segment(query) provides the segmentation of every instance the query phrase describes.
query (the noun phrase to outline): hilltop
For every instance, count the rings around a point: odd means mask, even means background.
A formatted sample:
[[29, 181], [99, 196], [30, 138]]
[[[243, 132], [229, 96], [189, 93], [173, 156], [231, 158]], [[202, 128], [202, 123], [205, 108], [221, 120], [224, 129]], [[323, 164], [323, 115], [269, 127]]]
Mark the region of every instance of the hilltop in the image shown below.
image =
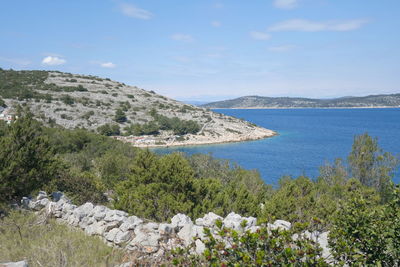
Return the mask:
[[14, 107], [18, 105], [28, 106], [37, 119], [50, 126], [61, 126], [68, 129], [83, 128], [130, 142], [137, 146], [156, 146], [202, 144], [229, 142], [258, 139], [276, 135], [273, 131], [262, 128], [246, 121], [214, 112], [207, 109], [182, 103], [159, 94], [105, 78], [87, 75], [80, 75], [55, 71], [17, 71], [0, 69], [0, 106]]
[[400, 94], [392, 94], [388, 95], [372, 95], [360, 97], [345, 97], [330, 99], [316, 99], [308, 98], [286, 97], [274, 97], [252, 96], [245, 96], [234, 99], [214, 102], [202, 105], [200, 107], [213, 108], [365, 108], [388, 107], [400, 107]]

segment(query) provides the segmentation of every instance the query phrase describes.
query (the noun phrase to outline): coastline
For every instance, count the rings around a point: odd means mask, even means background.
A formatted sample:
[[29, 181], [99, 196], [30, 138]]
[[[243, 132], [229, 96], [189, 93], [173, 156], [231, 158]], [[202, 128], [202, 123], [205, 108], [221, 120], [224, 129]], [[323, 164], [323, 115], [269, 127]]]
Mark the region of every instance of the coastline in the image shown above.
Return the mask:
[[274, 131], [259, 127], [257, 127], [256, 131], [250, 135], [251, 134], [241, 135], [232, 135], [228, 136], [208, 137], [200, 135], [189, 135], [187, 140], [177, 141], [172, 141], [168, 143], [158, 143], [155, 141], [150, 143], [140, 142], [134, 142], [139, 137], [135, 137], [113, 136], [112, 138], [125, 142], [130, 143], [135, 147], [142, 148], [163, 148], [185, 146], [194, 146], [209, 145], [218, 144], [233, 143], [251, 141], [259, 140], [273, 137], [278, 135], [278, 133]]

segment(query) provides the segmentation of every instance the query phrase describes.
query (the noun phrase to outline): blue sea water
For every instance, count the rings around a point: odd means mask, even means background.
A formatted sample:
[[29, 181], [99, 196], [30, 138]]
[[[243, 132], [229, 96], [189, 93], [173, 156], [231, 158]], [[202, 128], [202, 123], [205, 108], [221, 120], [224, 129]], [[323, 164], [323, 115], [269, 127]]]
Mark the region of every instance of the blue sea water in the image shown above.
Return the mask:
[[[263, 127], [277, 131], [280, 135], [270, 138], [261, 140], [236, 143], [155, 149], [159, 153], [178, 151], [190, 154], [199, 153], [210, 153], [217, 158], [229, 159], [247, 169], [257, 169], [266, 183], [275, 185], [280, 177], [284, 175], [291, 175], [295, 177], [304, 174], [314, 178], [318, 176], [318, 168], [328, 162], [332, 162], [339, 157], [345, 159], [350, 151], [354, 136], [367, 132], [372, 136], [378, 138], [378, 143], [384, 150], [400, 156], [400, 109], [256, 109], [244, 110], [218, 109], [217, 112], [247, 120]], [[396, 183], [400, 183], [400, 172], [397, 171], [394, 179]]]

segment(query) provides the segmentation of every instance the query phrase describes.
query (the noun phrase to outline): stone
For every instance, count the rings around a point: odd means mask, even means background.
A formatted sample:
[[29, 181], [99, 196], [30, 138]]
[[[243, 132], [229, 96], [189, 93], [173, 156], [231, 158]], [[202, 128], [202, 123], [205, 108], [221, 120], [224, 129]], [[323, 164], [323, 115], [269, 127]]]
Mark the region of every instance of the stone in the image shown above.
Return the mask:
[[131, 217], [127, 217], [123, 222], [120, 227], [121, 230], [125, 232], [126, 231], [130, 230], [134, 230], [135, 228], [143, 223], [143, 220], [135, 216], [129, 216]]
[[140, 231], [130, 243], [131, 248], [132, 247], [139, 247], [144, 248], [145, 252], [149, 253], [153, 253], [157, 251], [159, 247], [159, 246], [158, 242], [161, 238], [160, 234], [156, 233], [147, 233]]
[[121, 222], [122, 224], [123, 220], [129, 215], [127, 213], [119, 210], [107, 210], [105, 215], [104, 220], [108, 222], [117, 221]]
[[52, 192], [51, 197], [52, 198], [54, 202], [58, 202], [58, 201], [62, 200], [68, 203], [71, 203], [71, 200], [65, 196], [62, 192], [56, 191], [58, 192]]
[[128, 231], [124, 232], [120, 230], [119, 230], [116, 235], [114, 239], [114, 243], [118, 245], [120, 245], [124, 243], [129, 241], [131, 239], [132, 235], [132, 233]]
[[186, 246], [190, 245], [193, 241], [193, 239], [196, 235], [196, 233], [197, 232], [193, 231], [193, 225], [191, 224], [187, 224], [182, 227], [182, 229], [177, 233], [178, 237], [182, 240], [185, 246]]
[[117, 234], [120, 230], [118, 228], [114, 228], [112, 229], [108, 232], [106, 233], [104, 237], [107, 238], [105, 239], [111, 242], [113, 242]]
[[26, 261], [21, 261], [17, 262], [12, 262], [4, 263], [0, 263], [0, 267], [29, 267], [28, 262]]
[[165, 235], [169, 235], [173, 233], [174, 231], [174, 227], [170, 224], [163, 223], [159, 225], [158, 230], [160, 234]]
[[24, 209], [29, 209], [29, 204], [31, 201], [32, 200], [26, 197], [23, 197], [21, 201], [21, 204]]
[[239, 230], [242, 228], [241, 225], [242, 221], [244, 220], [240, 215], [233, 212], [232, 212], [227, 215], [227, 216], [223, 221], [225, 227], [230, 228], [235, 230]]
[[200, 240], [198, 238], [195, 242], [195, 247], [196, 245], [195, 252], [198, 254], [203, 254], [203, 251], [204, 253], [206, 246], [205, 248], [205, 244]]
[[187, 224], [191, 224], [192, 225], [193, 223], [190, 217], [184, 214], [176, 214], [171, 220], [171, 224], [173, 228], [177, 228], [179, 229], [183, 227]]
[[291, 226], [291, 223], [283, 220], [277, 220], [271, 225], [269, 224], [273, 230], [278, 229], [286, 230], [290, 230]]
[[145, 231], [149, 231], [147, 232], [153, 231], [158, 229], [159, 225], [156, 223], [150, 222], [148, 223], [143, 225], [142, 228]]
[[28, 205], [29, 209], [31, 209], [37, 211], [38, 211], [44, 208], [45, 207], [47, 207], [45, 206], [51, 202], [46, 198], [42, 198], [42, 199], [35, 201], [30, 201]]
[[49, 198], [48, 197], [47, 193], [43, 191], [39, 191], [38, 196], [37, 195], [36, 200], [40, 200], [45, 198]]
[[212, 212], [210, 212], [204, 216], [200, 222], [202, 223], [200, 224], [198, 224], [196, 219], [196, 224], [200, 225], [201, 226], [210, 227], [214, 227], [217, 220], [221, 220], [222, 222], [223, 218], [222, 217]]

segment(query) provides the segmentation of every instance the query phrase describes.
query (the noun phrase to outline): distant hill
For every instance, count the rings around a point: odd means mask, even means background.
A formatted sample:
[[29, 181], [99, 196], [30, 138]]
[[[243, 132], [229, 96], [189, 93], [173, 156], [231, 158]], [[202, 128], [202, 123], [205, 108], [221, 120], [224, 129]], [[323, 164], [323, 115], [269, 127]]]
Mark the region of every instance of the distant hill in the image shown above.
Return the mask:
[[37, 119], [50, 126], [60, 126], [71, 129], [78, 128], [84, 128], [108, 135], [151, 135], [164, 137], [153, 141], [160, 144], [171, 138], [186, 135], [182, 142], [174, 141], [174, 144], [195, 144], [229, 142], [256, 139], [274, 135], [272, 131], [259, 127], [243, 120], [214, 112], [209, 110], [180, 102], [163, 96], [156, 93], [105, 78], [87, 75], [80, 75], [55, 71], [23, 71], [5, 70], [0, 68], [0, 106], [12, 108], [18, 105], [28, 106]]
[[386, 95], [372, 95], [360, 97], [343, 97], [332, 99], [317, 99], [307, 98], [285, 97], [274, 97], [252, 96], [245, 96], [234, 99], [214, 102], [202, 105], [202, 107], [211, 108], [356, 108], [379, 107], [400, 107], [400, 94], [390, 94]]

